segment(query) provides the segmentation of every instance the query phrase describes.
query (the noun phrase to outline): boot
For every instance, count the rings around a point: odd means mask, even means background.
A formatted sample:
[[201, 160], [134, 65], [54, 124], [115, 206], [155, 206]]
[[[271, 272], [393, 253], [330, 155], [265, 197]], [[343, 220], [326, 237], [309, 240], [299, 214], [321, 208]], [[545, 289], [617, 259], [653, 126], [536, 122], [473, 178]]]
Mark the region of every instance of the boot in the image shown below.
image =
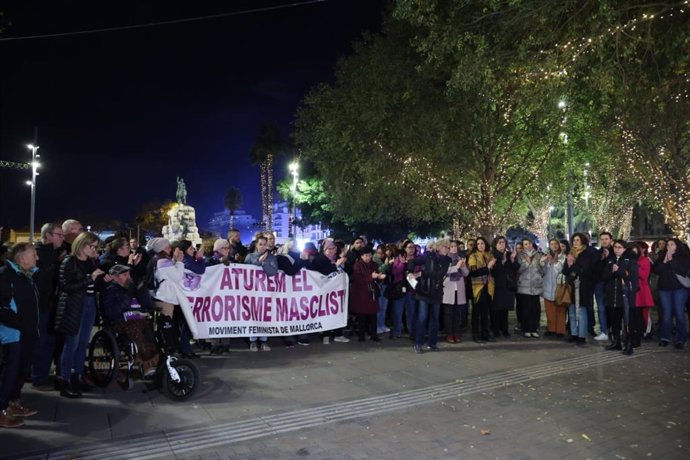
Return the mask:
[[81, 397], [82, 395], [81, 391], [77, 388], [74, 388], [69, 380], [63, 380], [61, 383], [60, 395], [68, 398], [73, 399]]
[[633, 354], [634, 350], [634, 348], [632, 343], [629, 339], [627, 342], [626, 340], [625, 346], [623, 349], [622, 353], [625, 355], [629, 356]]
[[23, 420], [13, 416], [6, 410], [2, 410], [0, 413], [0, 427], [7, 428], [12, 428], [19, 427], [25, 424]]
[[620, 350], [622, 349], [620, 336], [614, 336], [613, 341], [611, 344], [605, 347], [605, 350], [609, 351], [616, 350]]

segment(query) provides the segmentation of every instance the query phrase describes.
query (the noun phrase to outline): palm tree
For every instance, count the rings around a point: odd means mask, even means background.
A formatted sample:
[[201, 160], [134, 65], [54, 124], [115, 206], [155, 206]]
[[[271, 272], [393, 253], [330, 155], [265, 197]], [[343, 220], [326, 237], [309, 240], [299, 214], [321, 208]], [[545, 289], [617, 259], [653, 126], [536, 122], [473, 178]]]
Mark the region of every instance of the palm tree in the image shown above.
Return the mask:
[[273, 163], [275, 159], [282, 151], [284, 147], [284, 141], [280, 132], [277, 126], [269, 123], [261, 126], [259, 134], [256, 143], [252, 149], [250, 156], [253, 165], [259, 165], [260, 170], [262, 201], [262, 216], [264, 224], [264, 228], [269, 231], [272, 230], [273, 198]]
[[224, 207], [229, 210], [230, 214], [229, 226], [229, 230], [233, 229], [233, 225], [234, 215], [235, 211], [242, 207], [243, 199], [242, 193], [238, 188], [234, 187], [230, 187], [227, 191], [224, 198]]

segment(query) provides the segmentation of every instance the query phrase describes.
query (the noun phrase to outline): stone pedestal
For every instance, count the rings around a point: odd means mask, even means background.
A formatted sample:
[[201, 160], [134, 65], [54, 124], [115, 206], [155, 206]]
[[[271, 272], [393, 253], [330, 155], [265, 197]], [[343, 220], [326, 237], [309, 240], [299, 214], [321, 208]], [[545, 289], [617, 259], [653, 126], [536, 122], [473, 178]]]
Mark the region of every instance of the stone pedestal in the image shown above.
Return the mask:
[[195, 246], [202, 243], [196, 223], [195, 216], [195, 209], [191, 206], [184, 204], [179, 204], [169, 212], [169, 218], [168, 225], [164, 226], [162, 230], [163, 237], [167, 239], [171, 242], [178, 241], [184, 239], [191, 241]]

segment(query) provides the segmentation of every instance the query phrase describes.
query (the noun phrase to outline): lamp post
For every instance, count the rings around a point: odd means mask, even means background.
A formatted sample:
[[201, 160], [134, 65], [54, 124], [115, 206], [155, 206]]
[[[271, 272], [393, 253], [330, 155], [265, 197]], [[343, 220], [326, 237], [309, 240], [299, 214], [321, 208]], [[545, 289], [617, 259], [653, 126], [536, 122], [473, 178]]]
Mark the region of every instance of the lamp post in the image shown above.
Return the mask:
[[36, 159], [41, 156], [36, 153], [40, 146], [35, 146], [32, 144], [28, 144], [27, 147], [31, 150], [32, 156], [31, 166], [32, 170], [32, 180], [26, 183], [31, 186], [30, 218], [30, 232], [29, 239], [30, 243], [34, 244], [35, 222], [35, 200], [36, 188], [37, 168], [40, 166]]
[[288, 237], [294, 237], [294, 224], [296, 216], [296, 197], [297, 193], [298, 171], [299, 165], [297, 161], [293, 160], [289, 165], [289, 170], [293, 178], [293, 181], [291, 185], [291, 190], [292, 200], [290, 213], [289, 220]]

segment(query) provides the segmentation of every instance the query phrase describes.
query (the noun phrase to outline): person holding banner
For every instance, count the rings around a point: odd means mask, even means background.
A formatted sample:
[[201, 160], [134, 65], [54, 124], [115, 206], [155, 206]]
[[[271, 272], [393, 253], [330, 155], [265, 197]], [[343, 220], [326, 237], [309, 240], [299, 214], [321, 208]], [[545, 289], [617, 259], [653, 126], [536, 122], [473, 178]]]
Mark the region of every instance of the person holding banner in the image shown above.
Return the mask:
[[376, 320], [379, 308], [378, 303], [380, 292], [377, 281], [385, 279], [386, 275], [379, 272], [378, 266], [372, 259], [372, 248], [369, 246], [365, 246], [358, 251], [358, 257], [353, 265], [352, 288], [352, 305], [351, 312], [354, 313], [357, 319], [359, 342], [364, 342], [366, 334], [369, 334], [371, 340], [375, 342], [380, 342], [378, 335]]
[[[341, 272], [346, 271], [344, 267], [348, 258], [344, 255], [338, 258], [338, 247], [332, 238], [328, 238], [323, 241], [321, 252], [313, 261], [310, 269], [318, 272], [325, 276], [335, 272]], [[346, 343], [350, 340], [342, 335], [342, 328], [340, 328], [329, 332], [323, 333], [322, 338], [323, 344], [328, 345], [331, 340]]]
[[[255, 252], [251, 253], [246, 257], [245, 262], [247, 264], [261, 266], [267, 275], [272, 276], [276, 274], [278, 270], [278, 263], [275, 255], [271, 254], [268, 250], [268, 240], [265, 234], [259, 234], [255, 240]], [[259, 337], [261, 344], [259, 348], [257, 345], [257, 336], [250, 336], [250, 351], [256, 352], [260, 349], [263, 351], [270, 351], [271, 349], [268, 343], [268, 336], [263, 336]]]

